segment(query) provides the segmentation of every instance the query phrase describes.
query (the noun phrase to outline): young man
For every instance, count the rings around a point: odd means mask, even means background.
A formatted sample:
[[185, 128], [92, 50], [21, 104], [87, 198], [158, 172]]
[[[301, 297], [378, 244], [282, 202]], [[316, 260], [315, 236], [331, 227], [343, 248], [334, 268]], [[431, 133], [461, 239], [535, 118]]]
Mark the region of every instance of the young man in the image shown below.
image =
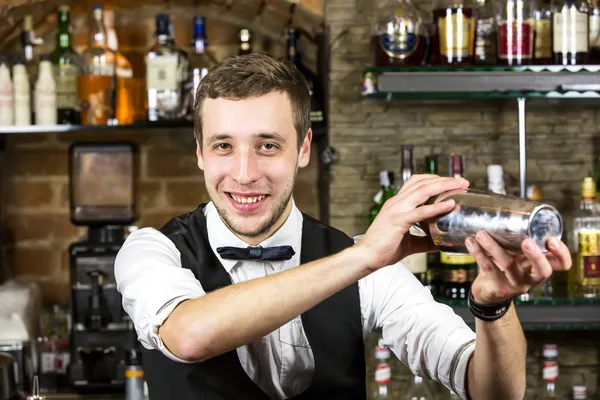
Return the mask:
[[126, 312], [131, 316], [143, 347], [143, 364], [152, 400], [185, 399], [366, 399], [364, 341], [373, 329], [382, 328], [382, 345], [388, 346], [414, 373], [442, 383], [465, 399], [523, 399], [525, 387], [525, 339], [510, 299], [547, 279], [554, 269], [570, 268], [571, 260], [566, 246], [558, 239], [549, 239], [547, 256], [529, 239], [522, 243], [524, 255], [512, 257], [483, 232], [466, 242], [481, 269], [472, 289], [477, 336], [449, 307], [435, 302], [429, 293], [399, 261], [412, 253], [436, 250], [430, 239], [408, 235], [411, 224], [450, 211], [453, 201], [423, 206], [428, 198], [447, 191], [469, 187], [467, 180], [427, 175], [413, 176], [395, 197], [389, 200], [358, 245], [341, 232], [300, 213], [291, 196], [297, 169], [306, 166], [311, 152], [310, 97], [306, 81], [293, 65], [259, 54], [229, 58], [208, 73], [199, 86], [195, 108], [196, 153], [211, 201], [190, 213], [174, 218], [161, 229], [143, 228], [130, 235], [116, 259], [115, 274]]

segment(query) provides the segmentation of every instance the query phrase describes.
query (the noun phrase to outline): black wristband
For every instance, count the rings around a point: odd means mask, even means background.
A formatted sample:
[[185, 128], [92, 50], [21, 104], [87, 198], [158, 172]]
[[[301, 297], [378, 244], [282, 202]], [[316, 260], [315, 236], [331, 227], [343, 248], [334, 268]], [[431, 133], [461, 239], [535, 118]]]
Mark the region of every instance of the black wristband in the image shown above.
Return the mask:
[[512, 298], [505, 301], [500, 302], [492, 304], [485, 304], [477, 303], [474, 298], [472, 294], [471, 290], [469, 290], [468, 301], [468, 307], [471, 313], [477, 318], [481, 320], [489, 322], [494, 321], [502, 317], [509, 309], [512, 302]]

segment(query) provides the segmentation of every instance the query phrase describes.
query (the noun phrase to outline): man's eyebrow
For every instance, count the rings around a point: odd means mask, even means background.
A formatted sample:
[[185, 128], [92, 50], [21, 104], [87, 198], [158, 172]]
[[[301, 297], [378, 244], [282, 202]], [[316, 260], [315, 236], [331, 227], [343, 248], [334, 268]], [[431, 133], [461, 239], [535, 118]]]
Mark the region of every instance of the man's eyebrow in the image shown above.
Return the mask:
[[255, 137], [265, 139], [270, 139], [285, 143], [287, 142], [287, 139], [283, 137], [283, 136], [276, 132], [262, 132], [254, 134]]
[[207, 143], [207, 144], [211, 144], [218, 141], [229, 139], [231, 138], [231, 135], [223, 133], [219, 134], [215, 134], [208, 138]]

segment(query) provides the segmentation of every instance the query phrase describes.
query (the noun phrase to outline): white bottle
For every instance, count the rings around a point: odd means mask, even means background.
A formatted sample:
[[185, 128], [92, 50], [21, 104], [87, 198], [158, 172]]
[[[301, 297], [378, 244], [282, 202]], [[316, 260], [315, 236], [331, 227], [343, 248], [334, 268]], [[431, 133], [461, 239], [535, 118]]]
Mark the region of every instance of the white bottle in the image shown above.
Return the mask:
[[498, 194], [506, 194], [503, 173], [503, 166], [495, 164], [487, 165], [488, 185], [488, 191]]
[[57, 124], [56, 84], [53, 76], [52, 65], [47, 56], [42, 56], [41, 59], [38, 78], [35, 87], [34, 103], [35, 119], [35, 125], [53, 125]]
[[13, 125], [13, 86], [11, 78], [10, 68], [6, 56], [0, 54], [0, 126], [9, 126]]
[[31, 125], [31, 99], [29, 77], [28, 79], [27, 71], [23, 62], [22, 58], [17, 58], [13, 68], [13, 88], [14, 110], [14, 125], [21, 126], [26, 126]]

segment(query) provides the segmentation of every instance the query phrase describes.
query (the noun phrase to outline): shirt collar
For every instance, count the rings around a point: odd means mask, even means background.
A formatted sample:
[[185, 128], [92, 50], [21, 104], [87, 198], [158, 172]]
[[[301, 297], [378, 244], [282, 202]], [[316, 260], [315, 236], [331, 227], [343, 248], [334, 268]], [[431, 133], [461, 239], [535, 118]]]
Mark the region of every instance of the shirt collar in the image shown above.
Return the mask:
[[[241, 261], [235, 260], [222, 259], [216, 249], [220, 247], [230, 246], [246, 248], [250, 245], [238, 237], [228, 228], [222, 220], [213, 202], [209, 202], [203, 209], [206, 218], [208, 238], [212, 250], [223, 266], [228, 273]], [[292, 246], [297, 255], [300, 253], [303, 217], [292, 198], [292, 209], [289, 216], [280, 228], [272, 235], [258, 245], [265, 247], [288, 245]]]

